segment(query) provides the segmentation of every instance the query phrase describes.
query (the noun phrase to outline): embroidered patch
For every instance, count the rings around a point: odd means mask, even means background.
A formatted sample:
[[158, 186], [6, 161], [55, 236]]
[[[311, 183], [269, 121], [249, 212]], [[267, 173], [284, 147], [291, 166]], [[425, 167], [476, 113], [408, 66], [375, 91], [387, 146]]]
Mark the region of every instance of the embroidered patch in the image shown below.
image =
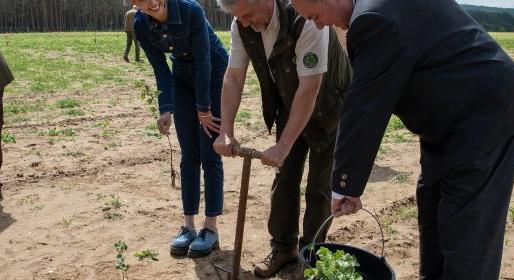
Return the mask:
[[318, 64], [318, 56], [315, 54], [311, 52], [308, 53], [304, 55], [303, 61], [304, 65], [308, 68], [315, 68]]

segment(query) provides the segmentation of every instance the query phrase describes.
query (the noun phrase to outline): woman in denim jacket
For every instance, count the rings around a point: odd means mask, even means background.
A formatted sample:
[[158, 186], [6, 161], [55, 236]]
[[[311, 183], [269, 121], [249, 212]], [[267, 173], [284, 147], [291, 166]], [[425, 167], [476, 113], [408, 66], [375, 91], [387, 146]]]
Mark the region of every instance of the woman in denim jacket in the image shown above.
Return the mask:
[[[135, 16], [134, 25], [136, 36], [153, 68], [156, 77], [157, 87], [161, 92], [159, 96], [159, 108], [161, 115], [157, 125], [161, 133], [169, 134], [172, 113], [182, 155], [180, 167], [182, 198], [185, 223], [176, 237], [170, 241], [170, 254], [196, 257], [208, 255], [212, 250], [219, 248], [215, 217], [222, 214], [223, 204], [223, 168], [221, 158], [213, 149], [213, 143], [219, 133], [220, 99], [223, 78], [227, 65], [228, 55], [206, 18], [202, 7], [193, 0], [132, 0], [132, 4], [136, 5], [140, 10]], [[194, 223], [194, 216], [198, 214], [200, 198], [200, 165], [203, 169], [205, 185], [205, 224], [197, 235]], [[169, 53], [173, 66], [171, 71], [166, 58]]]

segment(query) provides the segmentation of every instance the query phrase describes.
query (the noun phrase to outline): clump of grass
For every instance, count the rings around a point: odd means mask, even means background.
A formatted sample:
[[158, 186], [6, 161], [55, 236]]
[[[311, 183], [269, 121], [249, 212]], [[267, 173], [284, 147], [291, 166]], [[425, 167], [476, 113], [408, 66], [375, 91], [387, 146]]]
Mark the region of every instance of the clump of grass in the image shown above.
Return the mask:
[[119, 212], [119, 211], [123, 205], [119, 196], [114, 194], [112, 195], [110, 195], [110, 196], [106, 202], [105, 201], [106, 208], [104, 208], [105, 213], [104, 214], [104, 218], [111, 220], [119, 220], [123, 218], [123, 217]]
[[393, 180], [394, 181], [398, 183], [407, 183], [410, 178], [410, 173], [406, 172], [399, 172], [394, 175]]
[[117, 148], [121, 146], [119, 143], [114, 142], [110, 142], [108, 143], [104, 146], [104, 150], [108, 150]]
[[85, 115], [85, 112], [82, 110], [78, 108], [71, 108], [66, 111], [66, 115], [70, 116], [74, 116], [76, 117]]
[[158, 257], [159, 253], [153, 250], [147, 249], [146, 250], [140, 251], [135, 251], [133, 255], [141, 262], [145, 260], [154, 261], [159, 261]]
[[250, 112], [246, 110], [241, 110], [236, 114], [235, 121], [237, 123], [242, 123], [250, 119], [251, 117], [251, 112]]
[[15, 135], [10, 133], [7, 131], [3, 131], [1, 137], [1, 141], [4, 143], [16, 143], [16, 137]]
[[70, 218], [63, 217], [60, 222], [61, 226], [63, 226], [65, 229], [69, 229], [71, 226], [73, 219], [73, 217], [68, 217]]
[[65, 98], [57, 101], [55, 104], [59, 109], [66, 109], [75, 108], [80, 106], [80, 103], [77, 99], [73, 98]]

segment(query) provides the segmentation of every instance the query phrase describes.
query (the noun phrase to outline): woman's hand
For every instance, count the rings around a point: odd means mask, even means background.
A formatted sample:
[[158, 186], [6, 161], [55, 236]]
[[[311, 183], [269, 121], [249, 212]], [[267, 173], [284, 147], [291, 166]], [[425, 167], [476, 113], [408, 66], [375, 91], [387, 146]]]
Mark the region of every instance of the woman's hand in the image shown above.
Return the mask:
[[169, 135], [170, 134], [169, 130], [171, 125], [171, 114], [170, 112], [166, 112], [162, 114], [161, 114], [160, 118], [157, 121], [157, 125], [159, 130], [161, 134], [165, 135]]
[[211, 111], [207, 111], [209, 112], [198, 112], [198, 118], [202, 126], [205, 133], [211, 138], [212, 138], [212, 136], [211, 131], [217, 133], [221, 132], [220, 131], [220, 125], [218, 124], [221, 120], [217, 118], [212, 115]]

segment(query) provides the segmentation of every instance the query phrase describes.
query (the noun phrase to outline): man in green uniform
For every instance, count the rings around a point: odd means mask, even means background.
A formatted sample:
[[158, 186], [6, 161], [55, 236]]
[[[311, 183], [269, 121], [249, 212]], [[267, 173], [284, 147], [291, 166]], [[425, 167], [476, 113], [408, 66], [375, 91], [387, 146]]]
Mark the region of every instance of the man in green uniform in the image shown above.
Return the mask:
[[[330, 177], [338, 116], [341, 109], [343, 93], [349, 85], [351, 74], [347, 57], [338, 40], [336, 32], [331, 28], [319, 28], [311, 21], [307, 21], [296, 13], [287, 0], [218, 0], [223, 9], [236, 17], [231, 29], [231, 52], [223, 86], [220, 135], [214, 144], [215, 149], [220, 155], [231, 156], [233, 147], [238, 144], [233, 132], [235, 116], [239, 106], [249, 63], [251, 62], [259, 80], [263, 105], [264, 120], [269, 132], [276, 123], [276, 144], [263, 152], [261, 163], [279, 168], [272, 186], [270, 214], [268, 222], [268, 230], [271, 236], [271, 253], [253, 269], [256, 277], [271, 277], [289, 263], [296, 262], [298, 258], [298, 247], [312, 241], [318, 229], [330, 214]], [[309, 156], [309, 170], [305, 197], [306, 205], [303, 224], [303, 235], [299, 241], [300, 186], [307, 156]], [[327, 229], [318, 236], [318, 241], [324, 241]]]
[[[3, 106], [3, 98], [4, 88], [14, 79], [12, 73], [9, 68], [0, 51], [0, 134], [2, 133], [3, 123], [4, 125]], [[3, 159], [1, 145], [0, 143], [0, 170], [3, 162]], [[4, 199], [3, 198], [1, 189], [2, 185], [0, 182], [0, 200]]]
[[139, 43], [136, 38], [133, 25], [134, 25], [134, 18], [135, 14], [137, 11], [135, 6], [133, 6], [131, 10], [130, 10], [125, 13], [125, 17], [124, 28], [127, 35], [127, 39], [125, 51], [123, 58], [126, 62], [129, 62], [128, 54], [129, 55], [132, 44], [133, 41], [135, 45], [135, 58], [137, 62], [140, 62], [140, 50]]

